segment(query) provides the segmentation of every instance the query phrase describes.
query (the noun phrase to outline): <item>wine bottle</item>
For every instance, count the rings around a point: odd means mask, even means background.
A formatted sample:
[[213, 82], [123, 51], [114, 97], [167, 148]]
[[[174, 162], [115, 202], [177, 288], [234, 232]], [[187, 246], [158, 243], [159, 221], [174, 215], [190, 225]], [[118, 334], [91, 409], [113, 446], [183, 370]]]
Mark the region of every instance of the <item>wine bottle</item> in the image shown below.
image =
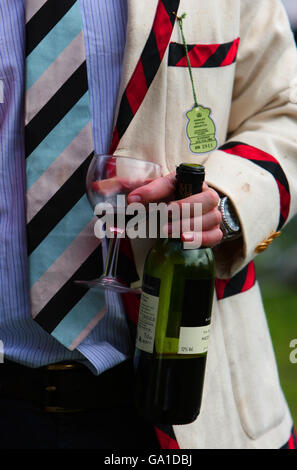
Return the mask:
[[[201, 404], [211, 319], [211, 314], [215, 277], [215, 265], [213, 253], [210, 248], [184, 249], [182, 241], [178, 238], [159, 238], [149, 253], [145, 261], [139, 317], [136, 338], [136, 344], [134, 360], [135, 374], [135, 403], [139, 413], [147, 420], [156, 424], [185, 424], [193, 422], [198, 416]], [[203, 165], [181, 164], [176, 173], [177, 199], [182, 199], [195, 193], [201, 192], [205, 171]]]

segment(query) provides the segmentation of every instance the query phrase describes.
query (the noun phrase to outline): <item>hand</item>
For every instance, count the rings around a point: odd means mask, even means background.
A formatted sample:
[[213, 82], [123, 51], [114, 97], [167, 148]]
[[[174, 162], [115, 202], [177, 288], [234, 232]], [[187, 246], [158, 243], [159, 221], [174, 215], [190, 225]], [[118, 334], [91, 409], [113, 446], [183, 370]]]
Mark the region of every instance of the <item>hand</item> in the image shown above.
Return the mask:
[[127, 178], [121, 178], [117, 176], [109, 178], [102, 180], [96, 180], [91, 183], [91, 187], [92, 191], [106, 196], [110, 196], [114, 194], [120, 194], [118, 193], [126, 194], [134, 189], [147, 184], [151, 182], [153, 179], [140, 180], [138, 181], [134, 179], [133, 181]]
[[[190, 242], [200, 240], [201, 245], [207, 247], [213, 247], [221, 241], [223, 234], [220, 229], [221, 215], [218, 209], [219, 196], [215, 190], [211, 188], [204, 182], [202, 192], [178, 201], [174, 201], [175, 193], [175, 173], [170, 174], [156, 179], [144, 186], [139, 187], [131, 192], [127, 197], [127, 203], [139, 202], [146, 204], [153, 202], [168, 202], [181, 205], [183, 203], [200, 203], [202, 206], [202, 232], [198, 233], [193, 231], [182, 233], [181, 239], [185, 242]], [[193, 213], [191, 210], [189, 223], [192, 231], [194, 224]], [[177, 222], [181, 225], [181, 219]]]

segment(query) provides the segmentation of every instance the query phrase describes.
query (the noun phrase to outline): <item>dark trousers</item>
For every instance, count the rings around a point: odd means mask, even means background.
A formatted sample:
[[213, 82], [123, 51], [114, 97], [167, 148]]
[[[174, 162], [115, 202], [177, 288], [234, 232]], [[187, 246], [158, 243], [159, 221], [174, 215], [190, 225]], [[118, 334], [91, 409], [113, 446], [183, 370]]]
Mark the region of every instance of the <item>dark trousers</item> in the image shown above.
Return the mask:
[[51, 370], [51, 366], [38, 369], [32, 369], [12, 363], [1, 364], [0, 375], [0, 449], [148, 449], [160, 449], [153, 425], [145, 421], [137, 414], [133, 398], [133, 369], [130, 360], [96, 377], [86, 368], [75, 364], [65, 370]]
[[160, 449], [152, 426], [139, 418], [132, 407], [126, 407], [102, 410], [92, 410], [73, 413], [49, 413], [45, 412], [35, 405], [29, 402], [1, 399], [0, 404], [0, 449], [111, 449], [115, 450], [124, 449]]

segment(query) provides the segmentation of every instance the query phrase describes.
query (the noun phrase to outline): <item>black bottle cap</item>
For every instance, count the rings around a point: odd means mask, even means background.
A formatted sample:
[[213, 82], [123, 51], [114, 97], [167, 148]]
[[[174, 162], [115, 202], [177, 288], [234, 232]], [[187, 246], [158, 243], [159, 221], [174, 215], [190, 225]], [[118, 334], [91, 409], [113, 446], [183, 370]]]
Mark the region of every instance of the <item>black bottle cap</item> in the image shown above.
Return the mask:
[[181, 163], [176, 169], [177, 192], [176, 196], [178, 200], [201, 192], [203, 183], [205, 176], [205, 168], [202, 164], [186, 163]]
[[194, 174], [205, 174], [205, 168], [202, 164], [186, 163], [182, 163], [177, 167], [176, 171], [178, 175], [181, 172], [189, 173]]

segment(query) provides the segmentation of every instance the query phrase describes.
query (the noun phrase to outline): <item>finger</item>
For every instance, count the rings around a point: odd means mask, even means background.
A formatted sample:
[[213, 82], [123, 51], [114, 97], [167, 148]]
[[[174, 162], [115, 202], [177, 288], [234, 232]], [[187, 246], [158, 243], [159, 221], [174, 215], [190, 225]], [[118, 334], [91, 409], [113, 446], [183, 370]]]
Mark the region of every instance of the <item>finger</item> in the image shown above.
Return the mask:
[[165, 201], [174, 198], [175, 190], [175, 172], [170, 174], [169, 174], [164, 177], [160, 177], [155, 179], [151, 182], [134, 190], [127, 196], [127, 200], [128, 204], [135, 202], [141, 202], [145, 204], [150, 202]]
[[195, 204], [201, 204], [201, 207], [198, 206], [196, 209], [196, 213], [200, 211], [200, 213], [205, 214], [214, 209], [218, 207], [219, 197], [218, 193], [214, 189], [210, 188], [205, 184], [202, 192], [188, 197], [181, 200], [175, 201], [169, 204], [169, 208], [171, 204], [178, 204], [182, 209], [182, 205], [190, 204], [190, 216], [195, 216]]
[[199, 242], [201, 246], [206, 247], [213, 247], [218, 244], [222, 240], [223, 234], [219, 227], [215, 227], [217, 228], [208, 231], [202, 232], [186, 232], [182, 234], [181, 239], [182, 241], [187, 242], [192, 242], [197, 245]]
[[222, 218], [221, 214], [217, 206], [214, 209], [203, 215], [202, 220], [202, 232], [206, 231], [211, 230], [215, 228], [220, 225]]
[[163, 225], [163, 232], [171, 234], [180, 233], [188, 231], [208, 231], [213, 229], [220, 225], [221, 221], [221, 214], [218, 209], [219, 208], [214, 208], [209, 212], [201, 217], [201, 216], [186, 219], [178, 220], [173, 220], [168, 224]]
[[216, 245], [220, 243], [223, 237], [223, 233], [219, 227], [216, 228], [208, 231], [202, 232], [202, 246], [210, 247], [214, 247]]

